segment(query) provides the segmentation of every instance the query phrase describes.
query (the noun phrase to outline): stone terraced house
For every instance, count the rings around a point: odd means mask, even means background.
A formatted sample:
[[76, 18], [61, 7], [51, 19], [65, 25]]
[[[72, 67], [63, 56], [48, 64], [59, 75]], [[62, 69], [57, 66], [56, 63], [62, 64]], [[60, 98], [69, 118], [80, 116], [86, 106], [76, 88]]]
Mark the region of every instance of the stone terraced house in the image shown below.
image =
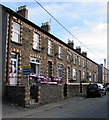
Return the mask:
[[[40, 27], [28, 20], [28, 11], [25, 6], [23, 6], [19, 7], [17, 13], [12, 10], [6, 7], [1, 5], [0, 7], [0, 11], [2, 16], [2, 37], [3, 65], [3, 78], [2, 80], [4, 84], [3, 85], [3, 89], [5, 88], [4, 85], [9, 87], [10, 86], [30, 86], [30, 82], [34, 82], [34, 75], [38, 76], [42, 76], [46, 78], [48, 78], [52, 76], [56, 76], [62, 80], [62, 84], [63, 86], [66, 82], [68, 85], [78, 84], [79, 85], [83, 82], [87, 83], [92, 82], [97, 82], [98, 80], [98, 64], [93, 61], [87, 57], [87, 53], [86, 52], [82, 52], [80, 47], [77, 47], [75, 50], [73, 41], [68, 41], [68, 45], [50, 33], [50, 26], [48, 22], [42, 24], [42, 26]], [[22, 74], [22, 70], [23, 66], [29, 66], [31, 69], [31, 81], [28, 76]], [[24, 88], [27, 89], [29, 88]], [[26, 93], [29, 94], [31, 93]]]

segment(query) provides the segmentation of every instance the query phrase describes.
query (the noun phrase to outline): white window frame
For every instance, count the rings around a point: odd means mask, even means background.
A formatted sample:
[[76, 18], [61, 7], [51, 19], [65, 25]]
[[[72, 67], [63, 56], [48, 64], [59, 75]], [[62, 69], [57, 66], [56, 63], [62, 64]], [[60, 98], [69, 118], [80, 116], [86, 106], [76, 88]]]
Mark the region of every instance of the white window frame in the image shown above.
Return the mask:
[[62, 58], [62, 47], [60, 45], [59, 48], [58, 52], [59, 54], [58, 56], [61, 60]]
[[[63, 65], [59, 64], [58, 65], [57, 71], [57, 75], [61, 80], [62, 78]], [[61, 74], [60, 76], [59, 70], [61, 70]]]
[[78, 69], [74, 68], [72, 70], [72, 78], [73, 80], [77, 80], [77, 70]]
[[79, 67], [81, 64], [81, 59], [79, 55], [78, 57]]
[[20, 43], [20, 24], [16, 22], [13, 22], [12, 37], [12, 41], [19, 43]]
[[71, 53], [68, 49], [67, 54], [67, 61], [70, 62]]
[[30, 57], [30, 63], [32, 63], [36, 65], [36, 66], [39, 65], [39, 71], [37, 73], [37, 67], [36, 69], [36, 73], [34, 74], [39, 75], [40, 75], [40, 59], [32, 57]]
[[83, 79], [85, 79], [85, 71], [83, 71]]
[[69, 82], [68, 77], [69, 79], [69, 70], [68, 66], [66, 70], [66, 74], [67, 84]]
[[40, 46], [39, 43], [40, 45], [40, 38], [39, 40], [40, 37], [38, 36], [40, 35], [35, 32], [34, 33], [33, 46], [34, 49], [39, 50]]
[[74, 59], [73, 63], [76, 64], [77, 62], [77, 56], [78, 55], [74, 54]]
[[83, 67], [85, 67], [85, 59], [83, 59]]
[[51, 55], [52, 55], [52, 41], [48, 40], [48, 54]]

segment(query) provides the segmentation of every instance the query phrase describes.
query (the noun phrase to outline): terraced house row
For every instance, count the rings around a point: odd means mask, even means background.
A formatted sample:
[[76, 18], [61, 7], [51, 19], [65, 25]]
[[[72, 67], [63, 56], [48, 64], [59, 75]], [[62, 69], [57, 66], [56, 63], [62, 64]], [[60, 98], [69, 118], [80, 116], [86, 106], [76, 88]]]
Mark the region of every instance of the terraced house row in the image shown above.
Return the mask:
[[[63, 84], [67, 83], [68, 84], [84, 82], [97, 82], [98, 80], [98, 64], [93, 61], [87, 57], [87, 53], [86, 52], [82, 52], [80, 47], [79, 46], [74, 49], [74, 45], [73, 41], [68, 41], [68, 45], [50, 33], [50, 26], [48, 22], [42, 24], [42, 26], [40, 27], [28, 20], [28, 11], [25, 6], [23, 6], [19, 7], [17, 12], [12, 11], [12, 10], [1, 5], [0, 7], [0, 11], [2, 16], [2, 33], [3, 55], [4, 62], [3, 71], [5, 73], [3, 77], [3, 83], [5, 83], [5, 85], [14, 86], [20, 85], [25, 86], [30, 84], [30, 81], [34, 82], [35, 75], [36, 76], [42, 76], [46, 78], [48, 78], [52, 76], [55, 76], [61, 79]], [[22, 67], [27, 65], [31, 67], [31, 71], [30, 75], [32, 80], [26, 77], [28, 75], [23, 75], [22, 71]]]
[[[6, 72], [8, 76], [7, 80], [9, 84], [14, 84], [12, 83], [19, 84], [23, 84], [23, 82], [20, 77], [22, 74], [21, 70], [22, 66], [28, 65], [30, 64], [31, 65], [32, 73], [34, 74], [43, 76], [48, 77], [53, 76], [57, 76], [63, 80], [65, 82], [69, 83], [74, 82], [78, 82], [82, 80], [86, 80], [88, 75], [92, 76], [92, 82], [97, 81], [97, 77], [98, 71], [97, 64], [91, 60], [87, 58], [87, 53], [81, 53], [81, 48], [78, 47], [76, 50], [73, 48], [73, 41], [69, 41], [67, 45], [65, 43], [49, 33], [50, 29], [49, 23], [43, 23], [41, 27], [41, 28], [30, 22], [27, 18], [27, 11], [24, 6], [23, 8], [19, 8], [19, 12], [18, 10], [16, 14], [10, 10], [7, 16], [7, 22], [6, 20], [7, 26], [7, 37], [6, 46], [7, 46], [6, 50], [6, 54], [8, 58], [6, 62], [8, 63], [6, 68], [7, 68]], [[13, 82], [12, 73], [17, 75], [15, 75], [16, 79], [15, 78]], [[23, 17], [19, 15], [21, 12], [25, 12]], [[13, 73], [12, 68], [13, 67], [15, 67], [15, 72]]]

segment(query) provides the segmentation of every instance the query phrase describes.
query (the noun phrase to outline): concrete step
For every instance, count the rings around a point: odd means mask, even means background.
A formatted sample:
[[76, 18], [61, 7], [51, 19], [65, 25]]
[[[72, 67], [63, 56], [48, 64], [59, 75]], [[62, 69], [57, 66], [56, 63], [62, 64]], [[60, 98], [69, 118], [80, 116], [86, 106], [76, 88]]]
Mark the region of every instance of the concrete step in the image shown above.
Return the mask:
[[35, 99], [30, 99], [30, 105], [33, 104], [35, 104], [35, 102], [36, 104]]

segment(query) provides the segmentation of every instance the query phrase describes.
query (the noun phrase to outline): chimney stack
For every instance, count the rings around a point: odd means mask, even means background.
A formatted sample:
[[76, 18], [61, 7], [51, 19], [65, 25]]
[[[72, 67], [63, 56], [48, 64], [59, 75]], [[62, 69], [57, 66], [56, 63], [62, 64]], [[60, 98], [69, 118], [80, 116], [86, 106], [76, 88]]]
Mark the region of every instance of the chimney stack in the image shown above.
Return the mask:
[[87, 52], [82, 52], [82, 55], [86, 57], [87, 57]]
[[18, 7], [17, 13], [24, 17], [28, 19], [28, 11], [26, 7], [26, 5]]
[[50, 32], [50, 26], [49, 22], [45, 22], [44, 24], [43, 22], [41, 28], [48, 32]]
[[68, 45], [72, 48], [74, 48], [74, 45], [73, 40], [69, 40], [68, 43]]
[[81, 47], [79, 46], [77, 46], [76, 49], [77, 52], [81, 53]]

